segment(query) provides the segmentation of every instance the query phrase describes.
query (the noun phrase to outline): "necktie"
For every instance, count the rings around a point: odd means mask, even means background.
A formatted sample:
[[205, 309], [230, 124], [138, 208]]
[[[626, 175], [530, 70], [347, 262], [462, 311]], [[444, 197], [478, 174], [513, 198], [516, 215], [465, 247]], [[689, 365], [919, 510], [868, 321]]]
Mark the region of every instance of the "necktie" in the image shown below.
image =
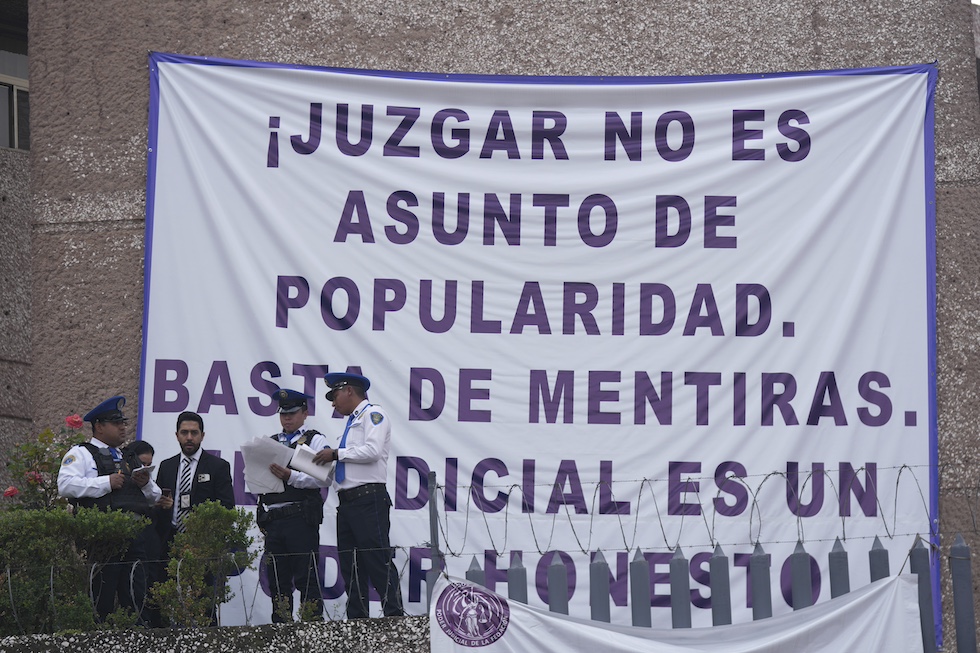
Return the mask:
[[[335, 470], [335, 480], [339, 483], [345, 479], [345, 463], [338, 459]], [[348, 435], [351, 425], [354, 419], [353, 413], [348, 420], [341, 440], [338, 449], [345, 447], [347, 435]]]
[[122, 467], [121, 463], [122, 457], [121, 453], [118, 448], [113, 447], [109, 447], [109, 450], [113, 458], [115, 465], [116, 473], [122, 473]]
[[177, 531], [184, 532], [186, 528], [184, 524], [184, 520], [190, 510], [189, 505], [189, 497], [186, 501], [189, 507], [184, 508], [184, 502], [183, 495], [189, 496], [191, 489], [191, 460], [188, 458], [182, 458], [182, 470], [179, 483], [178, 509], [176, 515]]

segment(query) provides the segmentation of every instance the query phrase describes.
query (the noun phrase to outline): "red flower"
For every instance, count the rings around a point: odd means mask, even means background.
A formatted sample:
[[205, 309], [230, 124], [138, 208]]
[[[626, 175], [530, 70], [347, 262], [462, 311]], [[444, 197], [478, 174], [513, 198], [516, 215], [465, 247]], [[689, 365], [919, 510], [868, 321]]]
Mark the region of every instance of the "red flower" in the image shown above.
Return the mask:
[[44, 479], [42, 475], [35, 471], [29, 471], [25, 473], [25, 477], [30, 485], [38, 485], [42, 484]]
[[4, 497], [10, 498], [19, 495], [19, 490], [13, 486], [9, 486], [4, 492]]
[[77, 430], [83, 428], [83, 420], [79, 414], [75, 414], [69, 416], [65, 418], [65, 422], [67, 426], [71, 429]]

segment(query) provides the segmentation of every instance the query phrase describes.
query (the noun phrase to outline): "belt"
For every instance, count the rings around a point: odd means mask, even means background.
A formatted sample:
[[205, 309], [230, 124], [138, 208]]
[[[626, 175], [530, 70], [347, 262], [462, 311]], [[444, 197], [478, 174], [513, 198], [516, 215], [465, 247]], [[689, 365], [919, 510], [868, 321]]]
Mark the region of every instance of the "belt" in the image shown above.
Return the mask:
[[352, 488], [338, 490], [337, 494], [341, 504], [348, 502], [367, 496], [378, 493], [386, 493], [386, 485], [383, 483], [368, 483]]
[[265, 509], [266, 515], [268, 519], [277, 519], [284, 518], [299, 514], [301, 513], [303, 509], [301, 503], [294, 503], [294, 504], [273, 508]]

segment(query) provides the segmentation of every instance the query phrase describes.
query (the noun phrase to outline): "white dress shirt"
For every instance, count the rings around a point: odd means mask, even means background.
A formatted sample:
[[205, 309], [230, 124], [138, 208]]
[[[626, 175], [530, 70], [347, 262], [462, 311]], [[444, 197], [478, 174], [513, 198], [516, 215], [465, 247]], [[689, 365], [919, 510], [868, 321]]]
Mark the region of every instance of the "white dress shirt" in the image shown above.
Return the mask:
[[[387, 483], [387, 463], [391, 445], [391, 422], [384, 410], [378, 404], [373, 404], [364, 399], [351, 415], [353, 419], [343, 448], [338, 448], [338, 460], [344, 462], [345, 477], [343, 481], [337, 484], [339, 490], [349, 489], [369, 483]], [[342, 435], [337, 440], [339, 446]]]
[[[62, 461], [58, 476], [58, 485], [59, 495], [68, 498], [99, 498], [111, 492], [109, 476], [99, 476], [94, 458], [87, 448], [81, 445], [76, 445], [67, 452]], [[155, 481], [151, 478], [141, 489], [149, 505], [154, 505], [162, 493]], [[89, 443], [100, 449], [110, 449], [108, 445], [93, 437]]]

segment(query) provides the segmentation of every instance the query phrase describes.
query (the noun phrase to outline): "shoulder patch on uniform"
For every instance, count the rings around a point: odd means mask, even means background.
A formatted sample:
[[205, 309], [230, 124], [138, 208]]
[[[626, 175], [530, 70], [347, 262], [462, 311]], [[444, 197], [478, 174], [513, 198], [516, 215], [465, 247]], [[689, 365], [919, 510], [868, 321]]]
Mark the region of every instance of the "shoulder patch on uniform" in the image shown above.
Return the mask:
[[66, 455], [62, 462], [62, 465], [65, 466], [69, 465], [75, 462], [75, 456], [73, 455]]
[[371, 412], [370, 419], [373, 424], [376, 425], [380, 424], [384, 419], [383, 413], [376, 412]]

